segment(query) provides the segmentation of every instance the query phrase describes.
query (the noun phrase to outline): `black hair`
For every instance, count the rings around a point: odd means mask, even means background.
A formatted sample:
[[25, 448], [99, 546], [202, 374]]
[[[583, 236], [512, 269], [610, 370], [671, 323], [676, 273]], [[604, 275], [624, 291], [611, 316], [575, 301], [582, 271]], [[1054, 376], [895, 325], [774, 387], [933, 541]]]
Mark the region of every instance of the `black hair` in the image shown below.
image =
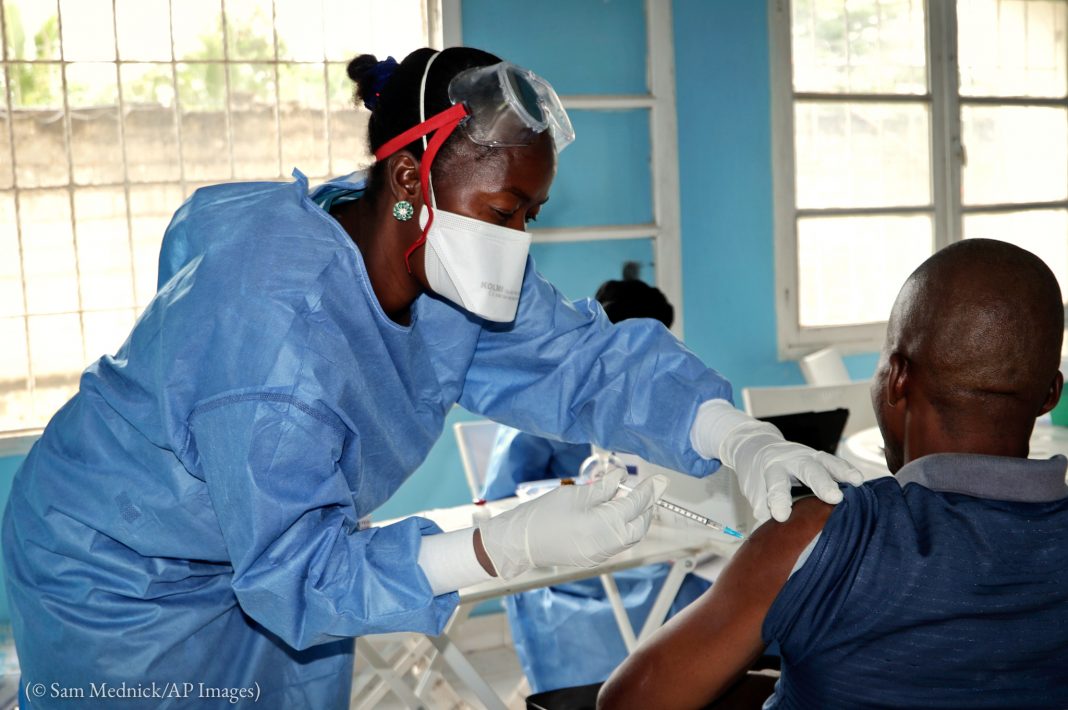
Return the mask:
[[670, 329], [674, 319], [674, 310], [664, 294], [657, 288], [649, 285], [637, 278], [638, 272], [637, 264], [628, 261], [623, 268], [623, 280], [611, 280], [604, 283], [598, 288], [595, 297], [604, 309], [610, 320], [615, 323], [632, 318], [654, 318]]
[[[355, 83], [354, 100], [367, 106], [371, 111], [368, 128], [368, 140], [371, 154], [392, 138], [420, 123], [420, 86], [427, 63], [437, 54], [426, 77], [424, 118], [429, 118], [452, 106], [448, 94], [448, 85], [455, 76], [466, 69], [496, 64], [502, 59], [482, 50], [465, 47], [452, 47], [439, 52], [429, 48], [416, 49], [401, 61], [388, 77], [384, 78], [377, 58], [370, 54], [362, 54], [351, 60], [347, 68], [348, 77]], [[447, 162], [459, 143], [458, 132], [454, 133], [442, 146], [435, 160], [434, 174], [440, 162]], [[381, 173], [384, 169], [384, 160], [372, 167], [370, 192], [382, 182]], [[422, 140], [418, 139], [405, 146], [417, 159], [421, 159], [423, 152]]]

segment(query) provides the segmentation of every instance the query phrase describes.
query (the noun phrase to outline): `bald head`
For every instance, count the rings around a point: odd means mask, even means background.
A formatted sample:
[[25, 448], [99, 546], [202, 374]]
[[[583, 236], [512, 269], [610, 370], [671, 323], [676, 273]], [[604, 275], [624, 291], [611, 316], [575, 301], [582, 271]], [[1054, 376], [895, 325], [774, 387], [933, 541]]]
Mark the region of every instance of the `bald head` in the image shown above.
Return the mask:
[[[925, 440], [942, 436], [950, 446], [968, 446], [971, 440], [996, 439], [995, 447], [1025, 448], [1035, 417], [1042, 413], [1058, 370], [1064, 324], [1063, 307], [1056, 277], [1038, 257], [1009, 243], [976, 238], [953, 244], [930, 257], [907, 279], [892, 309], [878, 379], [884, 387], [895, 355], [904, 368], [908, 391], [904, 393], [911, 415], [925, 414], [925, 426], [940, 431], [918, 433]], [[885, 392], [890, 402], [880, 402], [876, 391], [876, 411], [894, 401], [894, 392]]]

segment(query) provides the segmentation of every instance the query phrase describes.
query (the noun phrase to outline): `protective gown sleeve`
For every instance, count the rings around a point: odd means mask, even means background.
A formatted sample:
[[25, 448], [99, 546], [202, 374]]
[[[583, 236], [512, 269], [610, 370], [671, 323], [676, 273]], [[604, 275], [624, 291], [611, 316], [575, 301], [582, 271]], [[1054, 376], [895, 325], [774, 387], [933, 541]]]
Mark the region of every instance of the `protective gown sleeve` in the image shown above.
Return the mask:
[[690, 444], [690, 432], [699, 404], [710, 399], [731, 399], [731, 384], [717, 372], [707, 367], [657, 320], [632, 319], [613, 325], [595, 300], [569, 301], [535, 271], [529, 259], [516, 320], [508, 325], [486, 324], [480, 333], [459, 401], [465, 408], [527, 432], [575, 443], [593, 442], [605, 448], [637, 454], [654, 463], [701, 477], [717, 469], [719, 464], [702, 458]]
[[329, 415], [296, 399], [275, 393], [246, 393], [213, 399], [198, 406], [189, 419], [191, 440], [234, 567], [232, 585], [240, 606], [247, 614], [297, 650], [343, 637], [405, 630], [438, 635], [458, 602], [455, 593], [435, 597], [417, 562], [422, 536], [441, 531], [426, 519], [411, 518], [389, 526], [357, 531], [358, 517], [346, 479], [338, 467], [347, 430]]

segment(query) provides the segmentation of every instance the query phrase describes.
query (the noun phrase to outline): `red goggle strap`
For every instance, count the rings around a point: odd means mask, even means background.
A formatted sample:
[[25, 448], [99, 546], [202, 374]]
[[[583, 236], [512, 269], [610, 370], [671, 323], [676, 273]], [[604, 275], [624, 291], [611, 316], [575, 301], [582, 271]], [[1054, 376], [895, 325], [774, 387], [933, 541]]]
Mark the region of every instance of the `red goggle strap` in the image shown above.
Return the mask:
[[464, 104], [458, 103], [421, 123], [416, 125], [383, 144], [374, 154], [376, 160], [383, 160], [416, 140], [452, 122], [458, 123], [468, 114]]
[[426, 242], [427, 236], [434, 219], [434, 211], [429, 197], [430, 169], [436, 155], [441, 146], [468, 113], [463, 103], [459, 103], [402, 133], [381, 146], [375, 153], [376, 160], [382, 160], [412, 142], [433, 131], [433, 135], [429, 140], [420, 164], [421, 191], [424, 204], [427, 206], [429, 214], [427, 223], [423, 229], [419, 239], [405, 251], [405, 263], [408, 273], [412, 272], [410, 261], [411, 254]]

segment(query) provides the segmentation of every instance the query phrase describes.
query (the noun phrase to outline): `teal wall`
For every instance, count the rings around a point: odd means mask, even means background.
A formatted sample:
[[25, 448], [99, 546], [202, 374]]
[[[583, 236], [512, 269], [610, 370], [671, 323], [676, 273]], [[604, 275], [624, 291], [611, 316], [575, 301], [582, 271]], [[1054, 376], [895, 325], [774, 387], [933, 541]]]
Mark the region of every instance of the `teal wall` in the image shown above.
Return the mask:
[[[674, 0], [674, 28], [680, 176], [680, 190], [686, 342], [703, 360], [726, 375], [736, 387], [803, 384], [797, 363], [778, 361], [775, 307], [769, 53], [766, 1]], [[854, 379], [868, 379], [876, 367], [875, 353], [847, 357], [847, 364]]]

